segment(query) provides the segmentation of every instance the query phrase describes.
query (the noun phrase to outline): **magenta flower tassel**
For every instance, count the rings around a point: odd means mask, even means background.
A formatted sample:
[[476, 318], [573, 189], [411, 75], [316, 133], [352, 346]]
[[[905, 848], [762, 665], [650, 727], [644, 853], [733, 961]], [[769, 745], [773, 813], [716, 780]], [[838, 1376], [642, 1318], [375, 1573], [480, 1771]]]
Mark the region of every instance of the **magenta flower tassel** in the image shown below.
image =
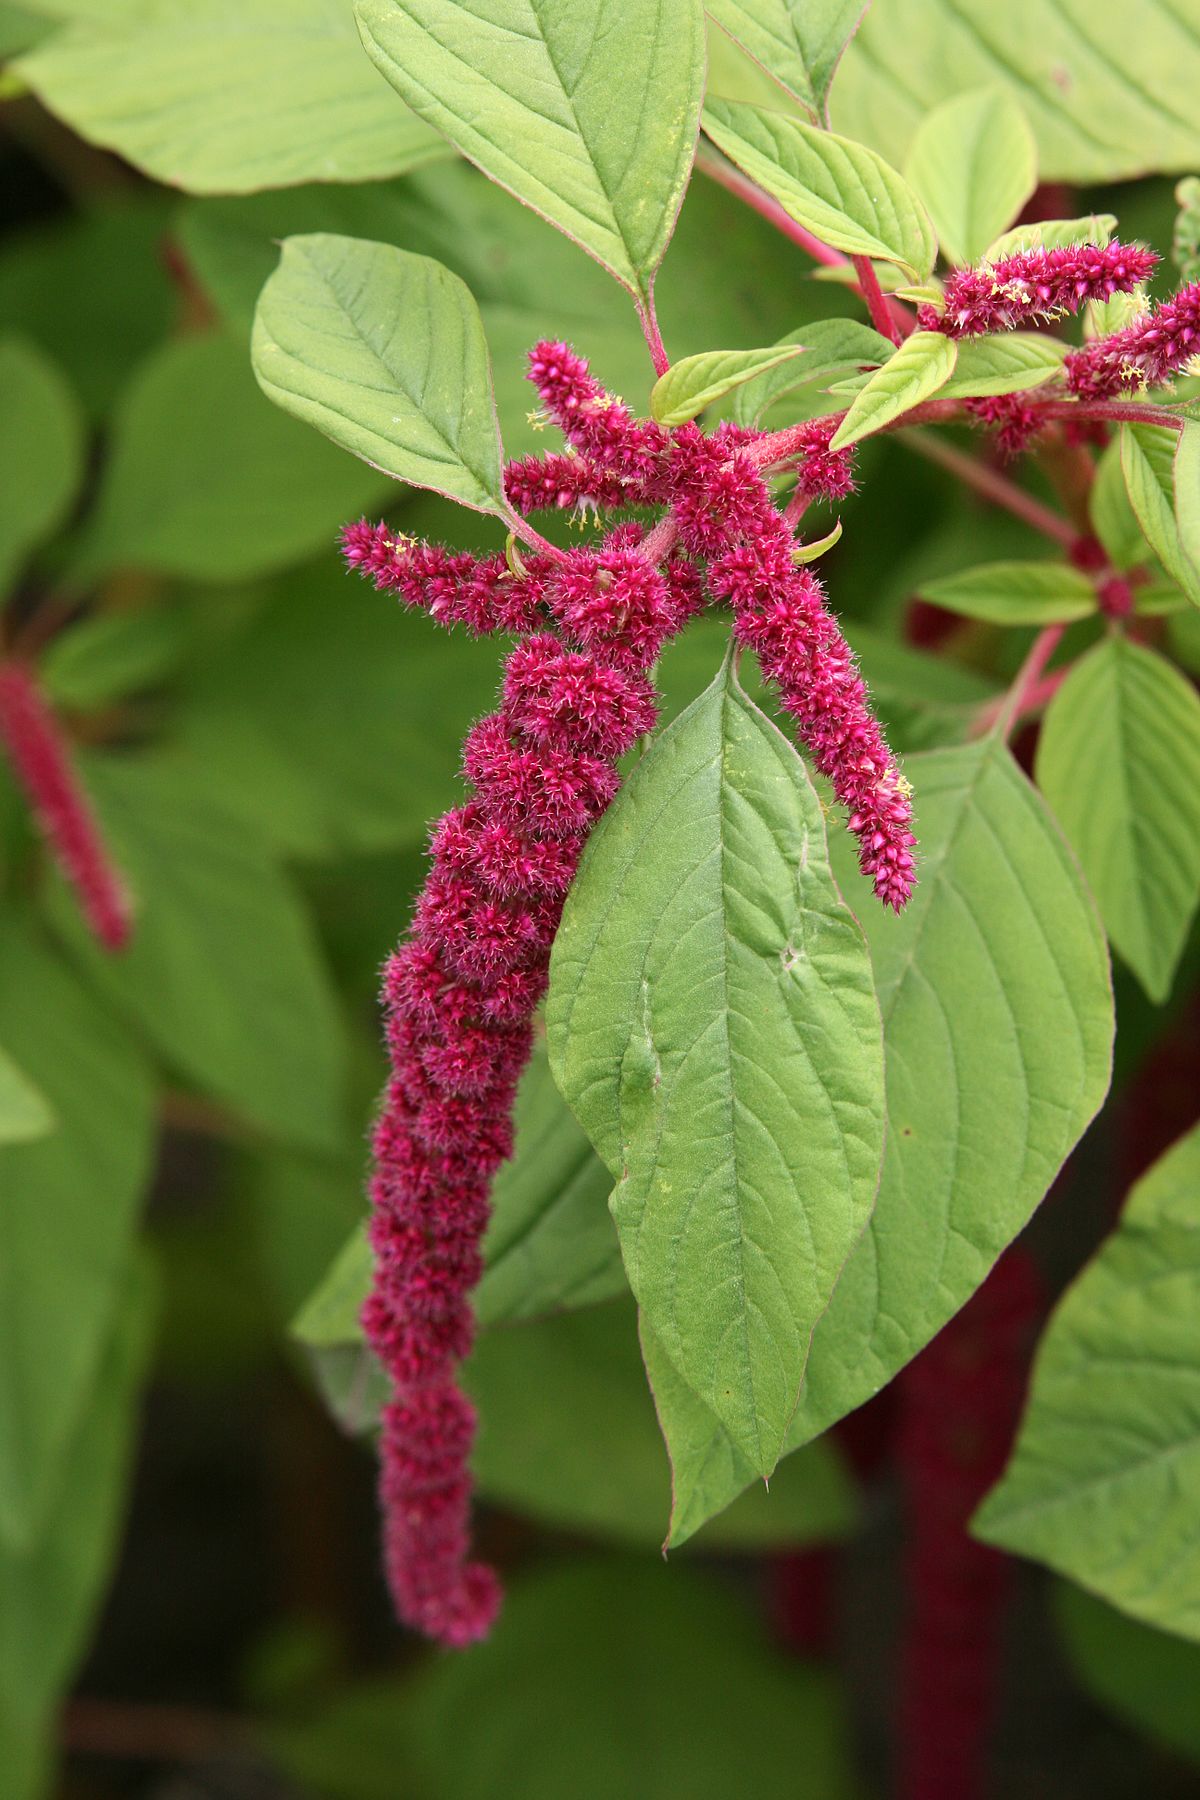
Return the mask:
[[1200, 283], [1193, 283], [1181, 289], [1174, 297], [1119, 331], [1068, 354], [1065, 369], [1069, 389], [1083, 399], [1103, 398], [1119, 393], [1123, 388], [1157, 387], [1184, 368], [1193, 356], [1200, 354]]
[[1056, 249], [1029, 249], [978, 267], [957, 269], [946, 278], [942, 310], [930, 303], [918, 308], [918, 324], [922, 330], [938, 331], [955, 338], [989, 334], [1047, 320], [1080, 310], [1087, 301], [1106, 301], [1118, 293], [1130, 293], [1153, 272], [1159, 258], [1142, 246], [1114, 243], [1104, 246], [1086, 244]]

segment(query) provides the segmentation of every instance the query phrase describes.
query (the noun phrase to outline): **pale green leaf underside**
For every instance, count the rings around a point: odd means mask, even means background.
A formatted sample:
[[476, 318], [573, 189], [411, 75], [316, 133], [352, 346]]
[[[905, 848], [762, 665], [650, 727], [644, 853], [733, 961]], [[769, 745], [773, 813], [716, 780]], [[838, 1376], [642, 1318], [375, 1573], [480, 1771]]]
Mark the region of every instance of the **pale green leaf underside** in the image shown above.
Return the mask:
[[950, 95], [986, 84], [1004, 83], [1020, 101], [1037, 139], [1042, 180], [1105, 181], [1150, 171], [1190, 171], [1200, 163], [1200, 126], [1194, 100], [1200, 85], [1200, 40], [1192, 6], [1175, 0], [1140, 0], [1136, 9], [1084, 0], [891, 0], [872, 7], [842, 62], [831, 101], [835, 128], [866, 139], [892, 160], [901, 162], [924, 115]]
[[711, 98], [703, 111], [704, 130], [720, 150], [784, 207], [789, 216], [826, 243], [845, 252], [898, 263], [920, 281], [928, 278], [936, 256], [936, 236], [923, 207], [899, 174], [863, 144], [822, 131], [788, 115], [747, 104]]
[[840, 58], [863, 13], [865, 0], [751, 0], [709, 0], [708, 11], [729, 35], [820, 120], [824, 117], [829, 89]]
[[1099, 456], [1088, 500], [1090, 522], [1114, 569], [1122, 572], [1145, 560], [1146, 541], [1126, 488], [1123, 470], [1120, 438], [1114, 438]]
[[1154, 1000], [1165, 1000], [1200, 894], [1200, 702], [1191, 683], [1161, 656], [1124, 638], [1110, 637], [1074, 666], [1047, 712], [1038, 746], [1037, 780], [1080, 859], [1113, 943]]
[[793, 360], [780, 364], [750, 379], [734, 391], [730, 411], [736, 423], [755, 426], [772, 403], [798, 388], [827, 382], [885, 362], [893, 352], [894, 344], [870, 327], [855, 320], [835, 318], [808, 323], [780, 340], [780, 345], [803, 343], [802, 353]]
[[1200, 1575], [1196, 1523], [1200, 1500], [1200, 1352], [1195, 1325], [1200, 1312], [1200, 1127], [1169, 1150], [1131, 1192], [1119, 1227], [1061, 1300], [1041, 1341], [1017, 1447], [1004, 1476], [977, 1513], [973, 1528], [984, 1540], [1043, 1562], [1145, 1622], [1200, 1641]]
[[0, 1144], [23, 1143], [45, 1136], [54, 1126], [54, 1115], [43, 1095], [0, 1047]]
[[1046, 220], [1017, 226], [1002, 234], [986, 247], [982, 260], [993, 262], [1022, 250], [1034, 248], [1064, 248], [1081, 244], [1108, 245], [1119, 224], [1115, 215], [1101, 213], [1064, 220]]
[[773, 1468], [800, 1387], [810, 1336], [872, 1205], [882, 1134], [882, 1074], [877, 1012], [863, 939], [829, 874], [820, 807], [796, 752], [744, 696], [728, 669], [656, 740], [589, 844], [555, 943], [547, 1020], [554, 1075], [618, 1182], [611, 1202], [631, 1287], [668, 1356], [760, 1474]]
[[356, 0], [355, 11], [367, 54], [412, 108], [484, 172], [577, 241], [640, 297], [646, 296], [669, 240], [694, 157], [704, 74], [703, 12], [698, 0], [622, 0], [620, 7], [598, 8], [588, 0]]
[[1200, 422], [1189, 419], [1183, 423], [1174, 457], [1173, 478], [1173, 498], [1176, 529], [1180, 552], [1192, 577], [1185, 588], [1193, 602], [1200, 604]]
[[744, 383], [794, 360], [803, 353], [805, 345], [780, 345], [754, 350], [701, 352], [677, 362], [655, 382], [650, 398], [651, 416], [661, 424], [672, 427], [693, 419], [707, 406], [720, 400]]
[[[1196, 605], [1200, 606], [1200, 570], [1183, 548], [1176, 519], [1174, 483], [1174, 461], [1178, 447], [1176, 431], [1166, 426], [1138, 424], [1121, 427], [1121, 462], [1128, 496], [1146, 539], [1172, 578]], [[1185, 508], [1190, 514], [1191, 500], [1185, 502]]]
[[1015, 332], [992, 338], [969, 339], [958, 343], [958, 355], [953, 375], [940, 391], [944, 398], [962, 398], [1004, 394], [1040, 386], [1061, 371], [1066, 346], [1050, 338], [1029, 333]]
[[1066, 564], [1012, 561], [983, 565], [946, 578], [922, 582], [918, 591], [924, 599], [961, 615], [1003, 625], [1040, 625], [1084, 619], [1096, 611], [1097, 601], [1094, 586], [1085, 574]]
[[60, 370], [36, 345], [14, 336], [0, 340], [0, 463], [4, 472], [0, 487], [0, 608], [19, 573], [25, 557], [51, 535], [67, 512], [83, 472], [84, 430], [79, 406]]
[[492, 398], [488, 352], [477, 307], [464, 283], [436, 261], [388, 246], [325, 233], [286, 239], [279, 267], [264, 287], [256, 313], [251, 349], [255, 373], [265, 392], [283, 408], [320, 429], [335, 442], [399, 480], [434, 489], [481, 511], [500, 511], [502, 503], [499, 435]]
[[904, 166], [905, 175], [928, 210], [947, 260], [959, 264], [975, 262], [1025, 205], [1037, 182], [1037, 146], [1021, 107], [1006, 87], [993, 86], [960, 94], [936, 107], [919, 124]]
[[831, 440], [831, 449], [844, 448], [879, 430], [937, 393], [954, 373], [958, 348], [956, 342], [940, 332], [916, 331], [903, 342], [885, 365], [876, 371], [854, 397], [846, 415]]
[[21, 76], [48, 107], [83, 136], [114, 150], [157, 179], [199, 194], [240, 193], [313, 181], [357, 182], [396, 175], [448, 152], [444, 140], [388, 93], [363, 58], [350, 7], [338, 0], [150, 0], [116, 18], [111, 8], [58, 34], [17, 65]]

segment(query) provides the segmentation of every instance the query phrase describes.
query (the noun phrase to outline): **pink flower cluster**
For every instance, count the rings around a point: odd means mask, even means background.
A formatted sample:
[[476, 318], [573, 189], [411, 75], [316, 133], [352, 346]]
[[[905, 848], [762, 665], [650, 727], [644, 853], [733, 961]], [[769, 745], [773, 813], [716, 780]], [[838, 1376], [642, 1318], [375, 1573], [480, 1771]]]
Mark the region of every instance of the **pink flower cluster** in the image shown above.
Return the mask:
[[35, 819], [74, 893], [92, 933], [104, 948], [113, 952], [125, 947], [132, 924], [129, 897], [110, 862], [88, 800], [73, 770], [59, 728], [28, 667], [15, 661], [0, 662], [0, 738]]
[[1183, 368], [1194, 355], [1200, 354], [1200, 283], [1192, 283], [1178, 291], [1173, 297], [1123, 329], [1068, 354], [1065, 367], [1068, 388], [1082, 399], [1106, 398], [1126, 388], [1157, 387]]
[[[670, 510], [648, 536], [640, 523], [617, 523], [599, 543], [563, 552], [546, 547], [513, 559], [459, 555], [360, 521], [342, 535], [346, 561], [378, 586], [448, 625], [513, 634], [500, 708], [471, 729], [463, 765], [474, 794], [434, 827], [432, 864], [409, 938], [387, 963], [383, 992], [392, 1075], [375, 1135], [371, 1226], [376, 1278], [362, 1317], [368, 1339], [390, 1377], [394, 1395], [383, 1413], [381, 1486], [388, 1581], [401, 1618], [448, 1645], [465, 1645], [486, 1633], [500, 1600], [494, 1572], [469, 1558], [469, 1457], [476, 1416], [455, 1375], [473, 1340], [469, 1294], [478, 1279], [491, 1176], [511, 1151], [511, 1111], [564, 900], [587, 835], [618, 789], [617, 761], [656, 721], [656, 698], [648, 676], [664, 644], [711, 597], [731, 604], [737, 640], [755, 651], [843, 804], [881, 901], [900, 908], [914, 880], [909, 796], [869, 707], [851, 655], [810, 571], [795, 564], [791, 536], [752, 457], [757, 434], [724, 427], [707, 437], [693, 424], [670, 433], [634, 415], [602, 389], [567, 345], [543, 342], [530, 355], [530, 376], [571, 450], [508, 465], [505, 488], [514, 507], [653, 506]], [[837, 421], [819, 420], [796, 440], [792, 463], [803, 494], [841, 496], [852, 485], [849, 457], [828, 447]]]
[[1079, 310], [1088, 300], [1102, 301], [1133, 290], [1152, 273], [1158, 258], [1144, 247], [1116, 242], [1103, 246], [1086, 244], [1056, 249], [1032, 248], [978, 267], [957, 269], [946, 279], [943, 306], [924, 304], [917, 313], [920, 328], [959, 338], [995, 333]]

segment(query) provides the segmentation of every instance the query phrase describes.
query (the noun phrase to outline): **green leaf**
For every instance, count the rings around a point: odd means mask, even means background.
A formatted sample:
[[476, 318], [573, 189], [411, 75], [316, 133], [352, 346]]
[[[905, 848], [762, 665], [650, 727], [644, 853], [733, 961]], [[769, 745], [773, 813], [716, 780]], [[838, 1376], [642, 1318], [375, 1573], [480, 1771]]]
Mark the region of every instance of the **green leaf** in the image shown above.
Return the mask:
[[977, 672], [895, 641], [853, 622], [846, 633], [869, 687], [873, 707], [886, 725], [890, 742], [908, 753], [962, 742], [968, 737], [982, 707], [997, 697], [997, 687]]
[[928, 278], [938, 249], [932, 225], [919, 201], [899, 174], [866, 146], [816, 128], [790, 116], [743, 103], [711, 99], [704, 109], [703, 128], [719, 149], [779, 203], [791, 218], [836, 250], [898, 263], [918, 281]]
[[598, 21], [592, 8], [575, 0], [550, 6], [527, 0], [356, 0], [355, 10], [367, 54], [405, 100], [479, 168], [588, 250], [644, 303], [671, 235], [694, 157], [704, 74], [703, 13], [697, 0], [622, 0], [620, 19]]
[[1009, 1467], [975, 1516], [972, 1529], [984, 1541], [1043, 1562], [1140, 1620], [1200, 1641], [1200, 1559], [1196, 1554], [1195, 1520], [1200, 1498], [1200, 1354], [1194, 1326], [1200, 1307], [1200, 1138], [1199, 1126], [1173, 1146], [1132, 1189], [1118, 1228], [1060, 1301], [1038, 1347], [1027, 1408]]
[[907, 338], [883, 367], [876, 371], [855, 396], [830, 445], [831, 449], [845, 448], [890, 423], [938, 392], [955, 372], [958, 345], [940, 332], [917, 331]]
[[865, 10], [864, 0], [752, 0], [710, 0], [707, 11], [738, 44], [806, 107], [819, 122], [826, 122], [827, 97], [838, 63]]
[[1121, 427], [1121, 463], [1128, 495], [1146, 539], [1169, 574], [1194, 603], [1200, 607], [1200, 572], [1181, 543], [1175, 515], [1174, 488], [1174, 464], [1178, 435], [1171, 427], [1140, 424]]
[[1200, 423], [1189, 419], [1182, 423], [1174, 458], [1173, 476], [1175, 524], [1180, 552], [1192, 577], [1190, 583], [1182, 584], [1192, 601], [1200, 605]]
[[992, 263], [1020, 251], [1037, 248], [1051, 249], [1072, 247], [1083, 244], [1108, 245], [1119, 223], [1115, 215], [1099, 213], [1066, 220], [1045, 220], [1019, 225], [1001, 234], [983, 252], [982, 260]]
[[121, 400], [97, 506], [73, 572], [80, 582], [127, 566], [216, 581], [261, 575], [283, 568], [328, 545], [342, 520], [381, 501], [388, 485], [279, 415], [256, 389], [242, 344], [222, 335], [194, 336], [164, 345], [142, 368]]
[[991, 0], [893, 0], [871, 9], [841, 65], [832, 107], [836, 128], [867, 137], [887, 156], [900, 161], [927, 111], [951, 95], [986, 83], [1003, 82], [1023, 107], [1038, 143], [1042, 181], [1103, 182], [1155, 171], [1188, 171], [1200, 163], [1200, 131], [1193, 99], [1200, 83], [1200, 48], [1191, 11], [1172, 0], [1140, 0], [1135, 21], [1122, 5], [1047, 5], [1046, 0], [1012, 0], [1000, 7]]
[[40, 663], [39, 673], [43, 688], [56, 703], [72, 708], [88, 708], [109, 703], [156, 684], [178, 670], [192, 645], [188, 618], [179, 608], [153, 607], [134, 611], [92, 615], [77, 622], [52, 640]]
[[54, 1115], [43, 1095], [28, 1079], [1, 1047], [0, 1049], [0, 1146], [13, 1143], [25, 1143], [44, 1136], [55, 1126]]
[[498, 1793], [519, 1794], [523, 1800], [613, 1800], [613, 1796], [687, 1796], [687, 1800], [729, 1800], [732, 1795], [783, 1792], [802, 1768], [806, 1790], [823, 1800], [847, 1800], [860, 1790], [849, 1769], [834, 1678], [768, 1648], [760, 1618], [730, 1582], [652, 1558], [614, 1555], [552, 1562], [513, 1581], [500, 1630], [467, 1656], [432, 1659], [416, 1672], [343, 1694], [323, 1711], [312, 1709], [263, 1735], [300, 1791], [357, 1800], [397, 1800], [397, 1770], [421, 1800], [495, 1800]]
[[1063, 1581], [1054, 1583], [1053, 1612], [1075, 1675], [1088, 1694], [1118, 1719], [1173, 1751], [1200, 1763], [1200, 1718], [1195, 1703], [1200, 1687], [1200, 1647], [1135, 1620], [1073, 1584]]
[[881, 334], [855, 320], [836, 318], [816, 321], [797, 328], [780, 341], [782, 345], [795, 344], [803, 336], [798, 357], [757, 375], [734, 391], [730, 416], [739, 424], [756, 427], [769, 406], [797, 388], [823, 382], [870, 367], [876, 367], [890, 358], [895, 346]]
[[64, 890], [56, 890], [55, 920], [98, 990], [145, 1029], [171, 1065], [266, 1132], [289, 1142], [321, 1148], [338, 1145], [343, 1133], [344, 1040], [336, 1003], [308, 917], [291, 885], [257, 837], [214, 800], [192, 789], [184, 769], [170, 758], [93, 756], [81, 765], [112, 852], [134, 895], [135, 919], [131, 942], [117, 959], [93, 945]]
[[943, 397], [963, 398], [1005, 394], [1039, 386], [1061, 372], [1066, 346], [1047, 336], [1029, 333], [1011, 332], [999, 337], [970, 339], [959, 342], [954, 374], [941, 390]]
[[499, 437], [492, 397], [489, 358], [478, 310], [466, 286], [438, 262], [388, 246], [323, 233], [287, 239], [279, 266], [260, 295], [252, 339], [252, 360], [260, 385], [276, 403], [386, 473], [416, 486], [431, 488], [479, 511], [503, 510]]
[[28, 1547], [38, 1538], [97, 1372], [102, 1348], [116, 1314], [141, 1194], [149, 1175], [153, 1137], [152, 1092], [147, 1069], [121, 1029], [40, 944], [10, 923], [0, 933], [0, 1034], [57, 1115], [57, 1129], [34, 1142], [0, 1147], [0, 1314], [3, 1335], [0, 1359], [0, 1544]]
[[1100, 455], [1088, 497], [1088, 506], [1091, 525], [1113, 568], [1119, 572], [1125, 572], [1146, 559], [1146, 542], [1129, 498], [1123, 472], [1120, 440], [1116, 439], [1108, 444]]
[[1019, 214], [1037, 184], [1037, 144], [1021, 106], [1006, 86], [986, 86], [953, 96], [926, 114], [916, 130], [904, 166], [905, 176], [929, 212], [946, 258], [957, 265], [976, 262], [984, 255], [990, 242]]
[[156, 179], [198, 193], [238, 193], [314, 180], [354, 182], [395, 175], [446, 152], [442, 139], [385, 92], [362, 58], [350, 10], [338, 0], [148, 0], [115, 16], [108, 5], [59, 34], [16, 65], [17, 72], [49, 108], [82, 136], [112, 149]]
[[631, 1287], [672, 1361], [760, 1474], [773, 1469], [802, 1379], [810, 1336], [872, 1205], [882, 1134], [882, 1063], [876, 1007], [863, 938], [829, 874], [821, 809], [795, 750], [743, 694], [727, 663], [709, 689], [658, 738], [591, 839], [554, 945], [547, 1027], [554, 1076], [617, 1180], [611, 1203]]
[[671, 426], [682, 424], [694, 418], [707, 406], [722, 399], [745, 382], [795, 360], [807, 347], [800, 343], [753, 350], [704, 352], [678, 361], [654, 383], [650, 398], [651, 416], [662, 425]]
[[[549, 1523], [655, 1549], [661, 1544], [671, 1499], [672, 1482], [638, 1344], [634, 1307], [626, 1303], [591, 1307], [531, 1325], [487, 1333], [480, 1339], [465, 1372], [466, 1384], [480, 1411], [481, 1427], [472, 1465], [476, 1482], [484, 1496]], [[822, 1441], [787, 1463], [767, 1487], [759, 1482], [705, 1529], [698, 1543], [708, 1549], [797, 1544], [848, 1535], [856, 1520], [853, 1487], [831, 1444]]]
[[1191, 683], [1158, 654], [1123, 637], [1109, 637], [1074, 666], [1046, 712], [1038, 747], [1037, 780], [1076, 852], [1098, 902], [1111, 941], [1154, 1001], [1165, 1000], [1200, 896], [1200, 699]]
[[1043, 625], [1073, 621], [1091, 616], [1097, 609], [1096, 590], [1086, 574], [1065, 563], [1012, 561], [988, 564], [948, 577], [919, 584], [922, 599], [964, 616], [1002, 625]]
[[31, 1543], [19, 1550], [0, 1542], [0, 1754], [5, 1771], [7, 1800], [40, 1800], [50, 1778], [58, 1701], [81, 1656], [110, 1571], [131, 1462], [138, 1388], [148, 1358], [155, 1297], [149, 1269], [136, 1258], [121, 1278], [120, 1297], [85, 1404], [65, 1450], [62, 1469], [48, 1509]]
[[5, 397], [0, 413], [0, 457], [5, 473], [0, 489], [0, 607], [29, 554], [50, 537], [65, 518], [83, 474], [84, 431], [77, 400], [57, 367], [36, 345], [13, 336], [0, 339], [0, 391]]

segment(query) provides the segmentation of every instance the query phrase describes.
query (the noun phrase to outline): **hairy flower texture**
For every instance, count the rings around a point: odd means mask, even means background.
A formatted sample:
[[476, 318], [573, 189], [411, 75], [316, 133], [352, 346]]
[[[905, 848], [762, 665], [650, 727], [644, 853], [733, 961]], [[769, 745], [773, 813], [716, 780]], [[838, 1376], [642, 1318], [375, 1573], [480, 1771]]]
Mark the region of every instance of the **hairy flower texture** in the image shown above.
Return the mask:
[[964, 401], [965, 410], [994, 432], [997, 448], [1004, 459], [1011, 460], [1023, 453], [1030, 443], [1045, 427], [1044, 417], [1030, 401], [1028, 395], [1019, 392], [1002, 395], [971, 398]]
[[1152, 273], [1158, 258], [1143, 246], [1114, 243], [1104, 246], [1086, 244], [1056, 249], [1030, 248], [989, 264], [956, 270], [947, 277], [942, 308], [928, 303], [918, 309], [919, 328], [962, 338], [1004, 331], [1079, 310], [1087, 301], [1104, 301], [1119, 293], [1130, 293]]
[[1104, 398], [1127, 388], [1159, 386], [1180, 370], [1200, 351], [1200, 281], [1181, 288], [1173, 297], [1123, 329], [1068, 354], [1065, 365], [1067, 384], [1071, 391], [1083, 399]]
[[406, 606], [427, 611], [436, 621], [447, 626], [462, 625], [475, 635], [536, 630], [541, 622], [542, 577], [549, 566], [542, 558], [526, 558], [524, 575], [517, 577], [501, 553], [481, 558], [411, 539], [384, 522], [373, 525], [364, 519], [343, 528], [340, 545], [346, 562], [382, 591], [393, 592]]
[[799, 454], [797, 469], [797, 487], [809, 499], [840, 500], [854, 491], [852, 450], [830, 451], [829, 444], [846, 414], [838, 413], [810, 421], [798, 430]]
[[0, 738], [33, 815], [62, 872], [73, 889], [85, 919], [98, 942], [109, 951], [121, 950], [129, 938], [131, 927], [130, 899], [110, 862], [88, 800], [72, 768], [60, 729], [29, 668], [15, 661], [0, 662]]
[[509, 462], [504, 471], [505, 492], [511, 505], [524, 516], [539, 510], [572, 510], [579, 514], [626, 505], [625, 487], [619, 476], [599, 467], [589, 458], [576, 453], [552, 453], [543, 457], [533, 456]]

